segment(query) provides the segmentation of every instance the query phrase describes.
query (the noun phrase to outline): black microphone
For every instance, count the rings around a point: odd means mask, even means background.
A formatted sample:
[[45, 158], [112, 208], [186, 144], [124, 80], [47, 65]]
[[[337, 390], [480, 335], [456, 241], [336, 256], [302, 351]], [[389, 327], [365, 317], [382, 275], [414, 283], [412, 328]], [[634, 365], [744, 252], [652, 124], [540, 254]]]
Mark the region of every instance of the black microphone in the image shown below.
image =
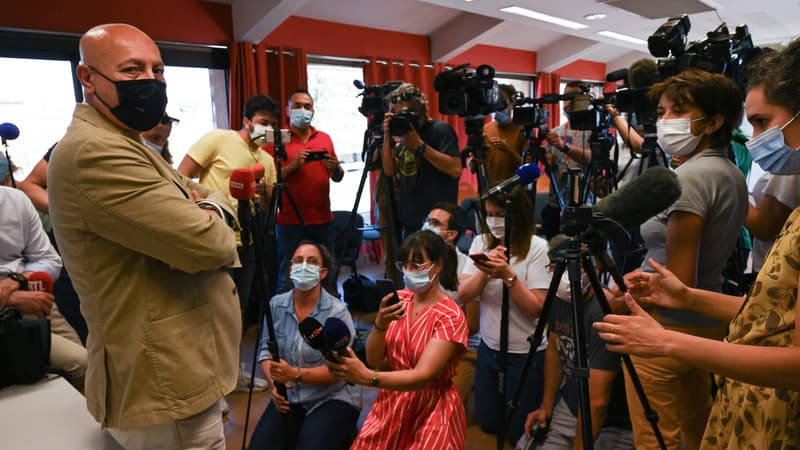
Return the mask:
[[356, 88], [362, 90], [365, 88], [365, 84], [360, 80], [356, 80], [358, 79], [354, 80], [353, 79], [353, 83]]
[[335, 355], [327, 344], [324, 337], [324, 327], [319, 321], [314, 318], [309, 316], [299, 323], [299, 331], [304, 341], [312, 348], [321, 352], [325, 358], [330, 361], [339, 362]]
[[7, 140], [13, 140], [17, 138], [20, 133], [19, 129], [16, 125], [7, 122], [0, 124], [0, 139], [2, 140], [2, 144], [5, 145]]
[[346, 323], [336, 317], [329, 317], [326, 321], [322, 331], [325, 343], [328, 347], [339, 356], [348, 356], [347, 348], [351, 339], [350, 331]]
[[490, 188], [481, 198], [481, 200], [485, 200], [490, 197], [501, 192], [508, 192], [516, 186], [530, 184], [540, 176], [540, 169], [536, 163], [527, 163], [517, 168], [515, 174], [511, 177]]
[[680, 184], [675, 173], [662, 166], [655, 166], [647, 169], [639, 176], [618, 190], [609, 195], [592, 207], [593, 213], [593, 222], [597, 222], [607, 218], [613, 220], [626, 229], [636, 228], [649, 219], [667, 208], [680, 198], [681, 192]]

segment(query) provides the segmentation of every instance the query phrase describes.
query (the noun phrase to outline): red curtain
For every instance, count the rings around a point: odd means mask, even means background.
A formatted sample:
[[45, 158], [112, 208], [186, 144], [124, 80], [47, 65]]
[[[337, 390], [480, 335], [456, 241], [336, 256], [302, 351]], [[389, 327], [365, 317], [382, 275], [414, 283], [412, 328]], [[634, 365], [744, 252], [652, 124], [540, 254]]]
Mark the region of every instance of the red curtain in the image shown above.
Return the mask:
[[[292, 90], [307, 87], [306, 53], [302, 49], [288, 48], [267, 48], [262, 44], [255, 46], [250, 43], [233, 42], [230, 49], [230, 129], [239, 129], [242, 124], [242, 112], [243, 106], [247, 99], [258, 93], [268, 94], [279, 103], [283, 112], [288, 101], [288, 95]], [[285, 125], [289, 120], [285, 118]]]
[[[536, 96], [540, 97], [545, 94], [560, 94], [560, 75], [557, 73], [538, 73], [536, 81]], [[558, 125], [560, 112], [560, 107], [558, 103], [545, 105], [549, 112], [548, 128], [552, 129]]]

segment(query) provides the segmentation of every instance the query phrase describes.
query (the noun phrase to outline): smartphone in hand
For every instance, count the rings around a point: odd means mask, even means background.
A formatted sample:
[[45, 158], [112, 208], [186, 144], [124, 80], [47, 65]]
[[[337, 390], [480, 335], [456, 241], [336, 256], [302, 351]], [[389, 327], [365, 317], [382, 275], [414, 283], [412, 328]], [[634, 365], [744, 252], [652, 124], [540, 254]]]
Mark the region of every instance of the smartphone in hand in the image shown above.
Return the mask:
[[469, 256], [476, 264], [479, 263], [486, 263], [489, 259], [488, 255], [485, 253], [476, 253], [474, 254], [470, 254]]
[[387, 306], [392, 306], [396, 304], [400, 301], [393, 282], [387, 279], [376, 279], [376, 286], [378, 290], [381, 299], [390, 293], [394, 295], [387, 301]]

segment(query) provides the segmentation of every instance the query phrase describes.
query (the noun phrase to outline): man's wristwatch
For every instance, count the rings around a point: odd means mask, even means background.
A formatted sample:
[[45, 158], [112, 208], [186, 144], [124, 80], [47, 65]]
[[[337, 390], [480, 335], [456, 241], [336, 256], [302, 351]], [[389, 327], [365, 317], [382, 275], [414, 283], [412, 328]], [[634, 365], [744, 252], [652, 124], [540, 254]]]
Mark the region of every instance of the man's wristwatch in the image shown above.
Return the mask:
[[416, 154], [420, 156], [422, 156], [424, 153], [426, 148], [426, 144], [424, 143], [422, 143], [416, 150]]
[[511, 288], [515, 285], [518, 278], [517, 274], [515, 274], [511, 277], [503, 279], [503, 282], [507, 288]]
[[23, 291], [28, 290], [28, 279], [21, 273], [12, 272], [7, 276], [13, 280], [17, 281], [19, 284], [19, 290]]

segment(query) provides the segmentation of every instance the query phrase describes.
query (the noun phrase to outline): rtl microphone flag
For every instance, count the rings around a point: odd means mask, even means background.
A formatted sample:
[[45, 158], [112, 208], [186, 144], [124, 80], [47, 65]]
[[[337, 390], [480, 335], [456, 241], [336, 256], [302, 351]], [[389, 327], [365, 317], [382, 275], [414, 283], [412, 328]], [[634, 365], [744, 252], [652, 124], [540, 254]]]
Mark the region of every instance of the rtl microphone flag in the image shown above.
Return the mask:
[[28, 277], [28, 291], [39, 291], [48, 293], [52, 295], [54, 288], [54, 282], [52, 277], [49, 273], [45, 272], [32, 272]]
[[229, 185], [231, 196], [240, 201], [247, 201], [252, 200], [255, 194], [255, 177], [252, 168], [240, 168], [233, 171], [230, 178]]
[[265, 173], [265, 169], [264, 165], [260, 163], [257, 163], [250, 167], [253, 173], [255, 181], [257, 182], [263, 178]]

